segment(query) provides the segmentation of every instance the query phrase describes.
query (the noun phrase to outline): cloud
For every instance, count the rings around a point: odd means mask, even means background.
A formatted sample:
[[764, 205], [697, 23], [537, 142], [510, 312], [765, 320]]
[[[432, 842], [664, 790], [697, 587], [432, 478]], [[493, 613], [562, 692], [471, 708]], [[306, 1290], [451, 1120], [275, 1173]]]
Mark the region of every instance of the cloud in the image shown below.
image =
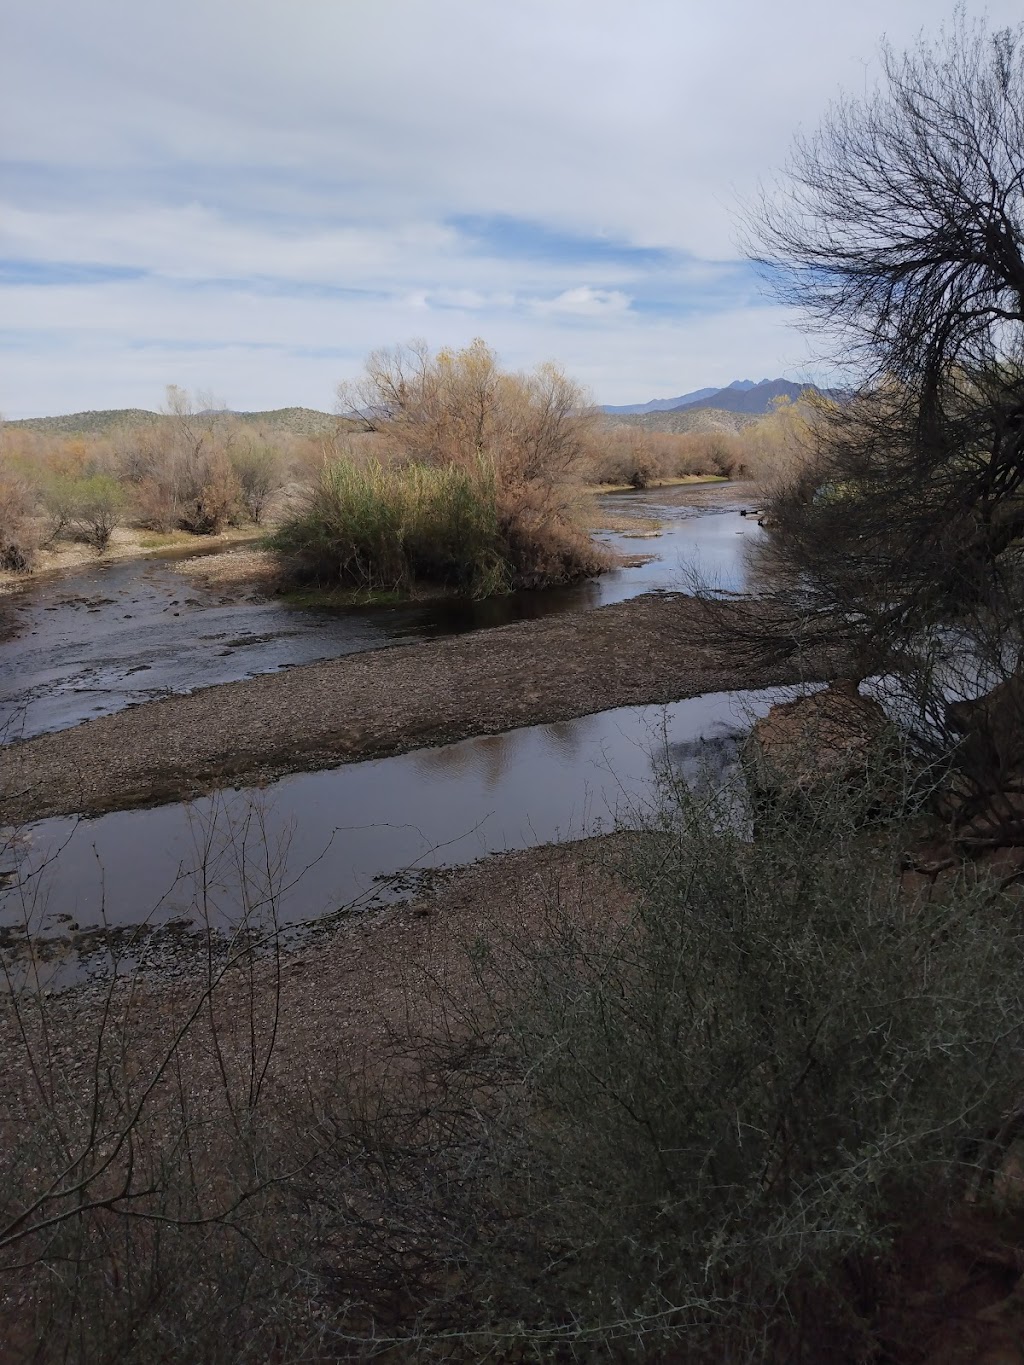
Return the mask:
[[[868, 0], [822, 13], [817, 0], [791, 0], [781, 9], [743, 0], [689, 6], [670, 0], [520, 0], [513, 6], [466, 0], [302, 0], [181, 0], [169, 9], [123, 0], [13, 0], [0, 50], [0, 118], [8, 160], [0, 164], [0, 322], [20, 343], [5, 350], [0, 407], [10, 414], [103, 404], [120, 394], [152, 407], [170, 375], [153, 367], [187, 355], [200, 383], [239, 404], [329, 403], [333, 384], [371, 348], [413, 335], [455, 345], [481, 334], [518, 365], [553, 356], [579, 368], [604, 402], [640, 400], [752, 373], [778, 374], [806, 351], [793, 323], [766, 303], [736, 245], [736, 208], [783, 159], [794, 132], [813, 128], [840, 85], [859, 93], [872, 80], [873, 54], [883, 30], [898, 48], [944, 17], [932, 0]], [[1018, 21], [1020, 0], [989, 0], [992, 24]]]
[[532, 308], [540, 317], [560, 314], [593, 318], [605, 318], [622, 314], [630, 307], [630, 297], [620, 290], [594, 288], [589, 285], [583, 285], [562, 292], [552, 299], [540, 299], [533, 301]]

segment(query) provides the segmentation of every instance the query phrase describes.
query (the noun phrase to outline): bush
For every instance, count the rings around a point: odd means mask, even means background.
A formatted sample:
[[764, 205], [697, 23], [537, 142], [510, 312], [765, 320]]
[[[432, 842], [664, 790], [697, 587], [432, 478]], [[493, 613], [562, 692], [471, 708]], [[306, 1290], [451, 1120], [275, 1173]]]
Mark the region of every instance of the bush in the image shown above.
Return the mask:
[[725, 429], [700, 432], [675, 433], [649, 430], [639, 425], [621, 423], [601, 426], [595, 429], [589, 453], [588, 476], [593, 483], [628, 484], [636, 488], [645, 488], [659, 479], [688, 476], [746, 477], [752, 465], [748, 429], [737, 432]]
[[118, 481], [110, 475], [96, 473], [84, 476], [52, 475], [44, 484], [42, 494], [43, 505], [49, 518], [52, 539], [68, 528], [73, 535], [100, 550], [105, 549], [122, 516], [125, 504], [125, 495]]
[[243, 859], [249, 822], [206, 832], [196, 876], [196, 913], [208, 912], [209, 848], [223, 844], [254, 900], [237, 932], [199, 942], [194, 973], [164, 985], [115, 975], [140, 940], [110, 940], [110, 974], [78, 997], [43, 991], [29, 962], [11, 972], [5, 1010], [7, 1141], [0, 1153], [1, 1328], [38, 1347], [32, 1359], [82, 1361], [293, 1359], [806, 1361], [915, 1358], [893, 1347], [888, 1259], [894, 1232], [982, 1190], [1019, 1089], [1024, 1026], [1023, 931], [991, 886], [961, 879], [941, 901], [909, 900], [893, 874], [900, 827], [863, 827], [873, 792], [823, 791], [798, 822], [778, 817], [751, 846], [742, 792], [702, 799], [669, 781], [660, 815], [617, 844], [613, 861], [580, 890], [528, 881], [522, 926], [497, 922], [389, 1008], [362, 1054], [298, 1075], [270, 1063], [284, 1021], [274, 899], [284, 866]]
[[657, 439], [641, 427], [621, 424], [606, 426], [595, 431], [590, 450], [588, 476], [593, 483], [617, 485], [624, 484], [641, 490], [668, 472], [663, 449], [659, 451]]
[[284, 484], [283, 462], [278, 448], [266, 441], [250, 438], [244, 438], [230, 449], [230, 461], [239, 489], [239, 500], [253, 523], [259, 525], [269, 502]]
[[181, 468], [176, 492], [177, 508], [177, 523], [181, 528], [198, 535], [217, 534], [235, 515], [240, 493], [239, 482], [227, 453], [216, 447], [203, 453], [202, 458], [185, 463]]
[[735, 809], [676, 792], [661, 826], [638, 837], [621, 871], [633, 892], [633, 908], [611, 924], [566, 900], [553, 908], [542, 938], [494, 934], [467, 949], [476, 986], [440, 987], [442, 1026], [393, 1061], [407, 1083], [336, 1114], [336, 1138], [321, 1175], [330, 1244], [345, 1248], [345, 1284], [363, 1285], [378, 1332], [392, 1329], [395, 1294], [411, 1305], [402, 1327], [422, 1359], [509, 1353], [511, 1358], [752, 1361], [869, 1358], [872, 1328], [870, 1291], [903, 1216], [945, 1210], [962, 1192], [1019, 1086], [1024, 1024], [1020, 929], [984, 891], [962, 884], [940, 905], [903, 898], [883, 835], [866, 839], [858, 803], [842, 796], [821, 803], [811, 824], [780, 821], [753, 847], [738, 837]]
[[33, 567], [37, 550], [37, 539], [33, 523], [34, 499], [29, 484], [4, 462], [0, 461], [0, 569], [16, 572], [27, 572]]
[[241, 489], [230, 455], [231, 429], [226, 417], [215, 411], [195, 412], [188, 393], [172, 385], [168, 387], [167, 408], [162, 420], [152, 426], [118, 432], [115, 443], [115, 464], [120, 477], [133, 487], [135, 511], [139, 524], [160, 532], [180, 528], [199, 535], [216, 534], [239, 513]]
[[296, 578], [323, 584], [340, 584], [372, 590], [407, 590], [421, 584], [450, 587], [479, 597], [541, 582], [564, 581], [601, 568], [602, 560], [585, 535], [575, 532], [531, 485], [500, 490], [494, 465], [481, 458], [473, 466], [412, 464], [387, 467], [372, 458], [361, 466], [343, 460], [325, 466], [303, 512], [282, 524], [272, 542], [290, 561]]

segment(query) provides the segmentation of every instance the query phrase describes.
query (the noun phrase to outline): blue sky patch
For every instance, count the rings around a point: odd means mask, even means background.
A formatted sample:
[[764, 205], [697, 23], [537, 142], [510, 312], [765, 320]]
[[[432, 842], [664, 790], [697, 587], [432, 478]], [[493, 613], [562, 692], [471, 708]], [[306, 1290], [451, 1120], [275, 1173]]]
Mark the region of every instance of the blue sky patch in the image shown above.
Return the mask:
[[0, 285], [53, 286], [87, 284], [104, 284], [118, 281], [143, 279], [149, 272], [140, 268], [78, 262], [55, 262], [0, 258]]
[[673, 261], [674, 253], [661, 249], [635, 247], [608, 237], [576, 235], [547, 226], [539, 222], [505, 215], [477, 216], [457, 215], [446, 220], [447, 225], [455, 229], [481, 254], [504, 258], [568, 264], [615, 264], [653, 268], [664, 266]]

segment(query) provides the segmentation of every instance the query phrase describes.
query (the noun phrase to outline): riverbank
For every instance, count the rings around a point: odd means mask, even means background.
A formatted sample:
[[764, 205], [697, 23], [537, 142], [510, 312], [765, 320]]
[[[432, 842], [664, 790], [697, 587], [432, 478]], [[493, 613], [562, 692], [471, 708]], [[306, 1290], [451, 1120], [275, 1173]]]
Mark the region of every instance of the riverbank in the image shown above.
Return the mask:
[[10, 824], [75, 813], [89, 814], [193, 798], [220, 786], [262, 784], [288, 773], [320, 769], [531, 724], [553, 722], [622, 706], [658, 704], [704, 693], [801, 681], [794, 668], [780, 667], [769, 675], [746, 667], [707, 639], [707, 622], [701, 603], [681, 594], [658, 594], [627, 600], [579, 614], [568, 614], [352, 655], [165, 698], [9, 746], [0, 753], [0, 821]]
[[643, 485], [642, 489], [631, 483], [605, 483], [586, 485], [584, 491], [593, 494], [657, 490], [661, 489], [685, 487], [689, 488], [698, 485], [722, 485], [731, 483], [729, 478], [723, 475], [686, 475], [653, 479]]
[[199, 536], [184, 531], [156, 532], [128, 527], [114, 529], [109, 543], [101, 552], [83, 542], [63, 541], [52, 547], [39, 549], [36, 568], [31, 572], [0, 571], [0, 597], [17, 593], [47, 578], [75, 572], [80, 569], [119, 561], [150, 558], [179, 553], [201, 557], [230, 547], [252, 545], [265, 538], [265, 528], [250, 527], [231, 527], [215, 535]]
[[[377, 1243], [406, 1225], [377, 1200], [346, 1140], [351, 1113], [372, 1115], [366, 1131], [389, 1157], [396, 1131], [408, 1147], [421, 1130], [401, 1126], [410, 1097], [418, 1120], [445, 1123], [468, 1086], [497, 1078], [479, 1065], [491, 1036], [472, 1032], [494, 987], [524, 977], [548, 944], [557, 970], [578, 933], [581, 952], [595, 926], [602, 935], [599, 965], [622, 971], [613, 944], [639, 902], [627, 866], [636, 835], [618, 835], [500, 855], [451, 874], [403, 905], [317, 927], [296, 947], [278, 953], [272, 940], [254, 953], [243, 937], [208, 952], [201, 936], [172, 960], [131, 973], [113, 988], [99, 980], [62, 993], [0, 998], [0, 1071], [10, 1152], [19, 1153], [42, 1129], [37, 1118], [97, 1113], [116, 1134], [125, 1122], [123, 1095], [143, 1098], [130, 1122], [130, 1159], [147, 1179], [146, 1158], [187, 1142], [188, 1173], [210, 1182], [200, 1188], [218, 1196], [249, 1151], [237, 1115], [242, 1111], [262, 1141], [258, 1171], [284, 1169], [283, 1203], [267, 1203], [257, 1188], [245, 1228], [263, 1235], [246, 1239], [287, 1268], [311, 1248], [317, 1258], [305, 1290], [312, 1309], [300, 1328], [314, 1341], [323, 1318], [344, 1312], [332, 1290], [357, 1284], [359, 1215]], [[930, 1341], [929, 1361], [1013, 1359], [1022, 1326], [1019, 1294], [1020, 1155], [1003, 1130], [977, 1180], [984, 1190], [937, 1209], [918, 1200], [884, 1233], [892, 1247], [859, 1310], [889, 1340]], [[26, 1306], [38, 1302], [27, 1275], [9, 1279], [0, 1296], [0, 1351], [26, 1339]], [[180, 1297], [190, 1314], [195, 1263], [168, 1259], [160, 1302]], [[388, 1328], [410, 1326], [404, 1300], [384, 1298]], [[201, 1261], [211, 1294], [232, 1291], [231, 1261], [218, 1279]], [[32, 1194], [49, 1172], [14, 1163], [10, 1164]], [[433, 1237], [444, 1235], [451, 1209], [449, 1189], [441, 1188], [443, 1217], [426, 1223]], [[448, 1155], [423, 1143], [400, 1173]], [[474, 1137], [497, 1113], [479, 1103], [479, 1090], [473, 1094]], [[422, 1075], [443, 1082], [437, 1107], [423, 1105]], [[431, 1185], [424, 1182], [422, 1211], [412, 1198], [399, 1207], [431, 1216]], [[282, 1322], [292, 1322], [287, 1278], [278, 1290]], [[322, 1197], [312, 1208], [335, 1213], [333, 1224], [310, 1216], [310, 1190]], [[173, 1158], [159, 1172], [167, 1182], [184, 1180]], [[108, 1301], [96, 1297], [80, 1311], [102, 1318]], [[588, 960], [578, 982], [582, 996], [590, 985], [594, 963]], [[323, 1239], [323, 1227], [341, 1227], [349, 1238]], [[364, 1326], [358, 1315], [340, 1320], [347, 1332]], [[148, 1100], [147, 1079], [168, 1077]], [[324, 1163], [336, 1141], [343, 1160]], [[640, 1138], [633, 1138], [627, 1153], [645, 1152]], [[205, 1248], [198, 1238], [188, 1249], [197, 1258]]]
[[[101, 552], [84, 542], [64, 541], [38, 550], [36, 568], [31, 572], [0, 571], [0, 597], [16, 593], [45, 578], [112, 562], [182, 554], [181, 571], [207, 577], [210, 581], [232, 587], [256, 585], [272, 590], [277, 584], [279, 556], [256, 548], [267, 535], [267, 527], [230, 527], [214, 535], [199, 536], [185, 531], [158, 532], [132, 527], [116, 527], [107, 546]], [[749, 495], [752, 485], [711, 476], [689, 476], [655, 481], [645, 491], [664, 490], [685, 491], [695, 508]], [[629, 485], [594, 485], [581, 490], [582, 521], [589, 531], [620, 530], [623, 519], [612, 512], [603, 515], [599, 498], [607, 494], [637, 492]], [[237, 547], [239, 553], [222, 571], [201, 569], [202, 560], [210, 553]]]

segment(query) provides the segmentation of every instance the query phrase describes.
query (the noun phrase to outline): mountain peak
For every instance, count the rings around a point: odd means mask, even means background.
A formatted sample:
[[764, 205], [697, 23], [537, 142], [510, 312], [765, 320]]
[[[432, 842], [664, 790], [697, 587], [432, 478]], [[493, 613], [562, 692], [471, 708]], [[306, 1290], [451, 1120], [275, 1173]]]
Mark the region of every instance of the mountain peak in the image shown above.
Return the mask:
[[758, 381], [739, 379], [722, 388], [702, 388], [672, 399], [656, 399], [643, 403], [620, 406], [603, 406], [600, 411], [609, 415], [632, 415], [663, 411], [678, 411], [682, 409], [711, 408], [728, 411], [762, 414], [770, 411], [772, 400], [782, 396], [794, 399], [808, 386], [781, 379], [765, 379]]

